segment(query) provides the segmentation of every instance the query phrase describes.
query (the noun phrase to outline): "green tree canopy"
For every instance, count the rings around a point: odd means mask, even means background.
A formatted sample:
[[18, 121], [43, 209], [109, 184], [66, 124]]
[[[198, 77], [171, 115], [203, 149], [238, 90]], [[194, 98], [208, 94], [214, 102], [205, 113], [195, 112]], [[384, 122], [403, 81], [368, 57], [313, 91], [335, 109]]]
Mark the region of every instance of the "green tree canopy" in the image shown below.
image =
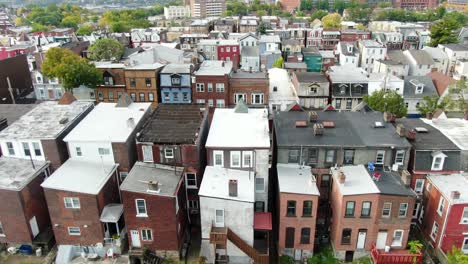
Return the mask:
[[449, 253], [448, 251], [447, 258], [448, 264], [468, 264], [468, 255], [466, 255], [462, 252], [460, 248], [455, 248], [457, 247], [453, 246], [451, 251]]
[[316, 19], [322, 20], [321, 19], [328, 14], [328, 12], [323, 10], [318, 10], [316, 11], [312, 14], [310, 18], [311, 20], [312, 21]]
[[327, 29], [334, 28], [340, 28], [341, 26], [341, 16], [337, 13], [333, 13], [327, 15], [322, 18], [323, 27]]
[[466, 81], [464, 80], [459, 80], [454, 84], [450, 86], [449, 87], [448, 105], [448, 108], [455, 111], [461, 111], [465, 113], [468, 113], [468, 85]]
[[328, 11], [329, 7], [329, 3], [328, 0], [319, 0], [317, 4], [317, 9], [324, 10]]
[[272, 66], [275, 68], [283, 68], [283, 61], [284, 63], [283, 56], [282, 58], [281, 56], [277, 58], [274, 62]]
[[93, 30], [94, 30], [92, 26], [88, 24], [87, 24], [80, 26], [76, 33], [79, 36], [88, 36], [92, 34]]
[[396, 91], [382, 89], [374, 92], [369, 96], [364, 96], [363, 100], [367, 103], [369, 107], [376, 111], [385, 112], [389, 112], [394, 114], [398, 117], [404, 117], [407, 113], [407, 109], [403, 97], [395, 92]]
[[445, 109], [446, 104], [442, 101], [440, 101], [438, 96], [434, 95], [435, 96], [427, 96], [423, 97], [423, 101], [416, 107], [420, 114], [424, 116], [428, 113], [433, 113], [438, 109]]
[[65, 89], [69, 91], [73, 88], [79, 87], [81, 85], [85, 85], [91, 88], [95, 88], [95, 86], [101, 82], [102, 77], [99, 71], [95, 68], [94, 64], [89, 63], [86, 59], [80, 57], [68, 49], [58, 48], [52, 48], [47, 51], [45, 60], [42, 66], [42, 71], [47, 77], [54, 78], [58, 78]]
[[436, 22], [431, 26], [430, 31], [431, 40], [430, 45], [435, 47], [439, 44], [444, 44], [455, 43], [459, 41], [455, 33], [455, 30], [461, 27], [461, 22], [457, 21], [455, 17], [450, 17], [446, 16], [441, 20]]
[[111, 60], [118, 60], [122, 57], [124, 50], [123, 45], [116, 40], [108, 38], [103, 38], [98, 40], [89, 47], [89, 51], [90, 57], [93, 60], [99, 61], [104, 60], [108, 61]]

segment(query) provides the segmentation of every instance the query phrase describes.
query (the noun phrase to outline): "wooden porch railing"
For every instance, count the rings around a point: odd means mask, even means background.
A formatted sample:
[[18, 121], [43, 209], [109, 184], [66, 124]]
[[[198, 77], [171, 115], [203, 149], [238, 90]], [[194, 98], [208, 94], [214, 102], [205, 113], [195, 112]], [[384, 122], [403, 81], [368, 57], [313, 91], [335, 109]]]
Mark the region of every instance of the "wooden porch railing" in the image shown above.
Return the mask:
[[215, 244], [226, 245], [227, 241], [227, 228], [223, 227], [213, 227], [211, 228], [210, 237], [210, 242], [211, 244]]
[[251, 258], [253, 259], [255, 264], [269, 264], [269, 255], [265, 254], [261, 254], [248, 244], [236, 234], [231, 230], [227, 227], [227, 238], [235, 245], [245, 253]]
[[371, 255], [374, 264], [422, 264], [423, 258], [423, 254], [421, 253], [417, 254], [390, 252], [382, 252], [378, 249], [376, 248], [375, 244], [373, 244], [371, 250]]

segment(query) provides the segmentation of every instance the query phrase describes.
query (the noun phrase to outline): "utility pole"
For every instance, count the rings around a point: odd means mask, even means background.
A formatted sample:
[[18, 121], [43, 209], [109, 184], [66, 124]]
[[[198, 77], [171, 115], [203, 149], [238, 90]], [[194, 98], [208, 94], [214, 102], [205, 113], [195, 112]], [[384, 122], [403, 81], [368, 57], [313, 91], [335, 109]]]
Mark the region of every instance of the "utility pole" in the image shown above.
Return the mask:
[[13, 92], [13, 88], [11, 87], [11, 83], [9, 77], [7, 77], [8, 88], [12, 101], [13, 104], [16, 104]]

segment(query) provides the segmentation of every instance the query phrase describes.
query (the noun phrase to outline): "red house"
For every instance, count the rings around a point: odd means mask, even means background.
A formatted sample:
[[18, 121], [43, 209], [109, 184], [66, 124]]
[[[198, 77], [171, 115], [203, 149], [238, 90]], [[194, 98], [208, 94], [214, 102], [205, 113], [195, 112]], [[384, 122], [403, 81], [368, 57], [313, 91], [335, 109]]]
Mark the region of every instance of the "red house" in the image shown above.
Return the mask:
[[229, 81], [233, 68], [233, 63], [229, 61], [213, 60], [205, 60], [194, 74], [194, 80], [192, 83], [192, 100], [198, 104], [207, 105], [210, 107], [225, 107], [229, 100]]
[[234, 70], [237, 70], [239, 64], [240, 58], [240, 47], [238, 42], [234, 40], [224, 40], [220, 42], [218, 46], [217, 45], [218, 60], [227, 61], [232, 61]]
[[446, 253], [451, 250], [453, 246], [460, 248], [466, 254], [468, 254], [468, 193], [465, 191], [468, 190], [468, 180], [466, 175], [461, 174], [441, 175], [427, 175], [427, 182], [424, 194], [426, 201], [424, 218], [422, 228], [424, 234], [435, 249]]
[[352, 29], [348, 29], [346, 30], [342, 30], [341, 33], [341, 41], [348, 42], [352, 42], [360, 40], [366, 40], [371, 38], [371, 32], [369, 31]]

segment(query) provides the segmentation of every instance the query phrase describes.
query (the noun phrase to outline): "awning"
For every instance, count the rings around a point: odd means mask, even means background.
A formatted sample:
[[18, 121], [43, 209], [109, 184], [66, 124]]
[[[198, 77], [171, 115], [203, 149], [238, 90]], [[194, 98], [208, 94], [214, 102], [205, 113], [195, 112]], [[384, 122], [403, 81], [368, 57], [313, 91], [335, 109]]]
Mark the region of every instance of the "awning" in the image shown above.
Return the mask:
[[269, 212], [255, 212], [254, 217], [254, 230], [272, 230], [272, 220], [271, 213]]
[[121, 204], [109, 204], [105, 206], [100, 217], [100, 221], [105, 223], [109, 223], [109, 222], [113, 223], [117, 223], [122, 215], [123, 213], [123, 205]]

